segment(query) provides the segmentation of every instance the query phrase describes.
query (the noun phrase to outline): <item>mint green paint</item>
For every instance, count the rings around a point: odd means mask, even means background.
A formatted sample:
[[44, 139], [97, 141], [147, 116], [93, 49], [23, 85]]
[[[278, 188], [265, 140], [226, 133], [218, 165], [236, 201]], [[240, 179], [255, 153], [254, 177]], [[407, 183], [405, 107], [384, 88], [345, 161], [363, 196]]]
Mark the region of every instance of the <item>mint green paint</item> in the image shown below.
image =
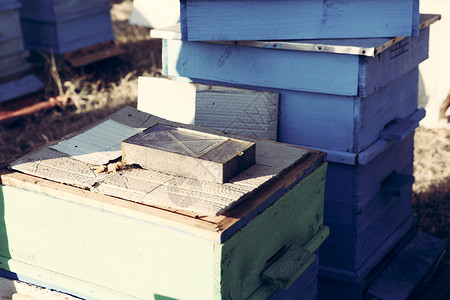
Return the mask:
[[261, 273], [269, 266], [265, 263], [283, 247], [294, 245], [301, 246], [323, 227], [323, 212], [324, 184], [327, 165], [323, 165], [301, 182], [253, 220], [237, 234], [230, 239], [223, 247], [222, 274], [222, 299], [246, 299], [261, 286]]
[[9, 186], [0, 186], [0, 207], [3, 218], [0, 222], [0, 262], [2, 268], [51, 283], [93, 297], [113, 299], [153, 298], [160, 299], [246, 299], [262, 285], [261, 274], [268, 266], [266, 261], [284, 246], [296, 245], [301, 246], [322, 228], [323, 214], [323, 195], [326, 165], [323, 165], [254, 219], [224, 244], [219, 244], [137, 220], [115, 215], [90, 207]]

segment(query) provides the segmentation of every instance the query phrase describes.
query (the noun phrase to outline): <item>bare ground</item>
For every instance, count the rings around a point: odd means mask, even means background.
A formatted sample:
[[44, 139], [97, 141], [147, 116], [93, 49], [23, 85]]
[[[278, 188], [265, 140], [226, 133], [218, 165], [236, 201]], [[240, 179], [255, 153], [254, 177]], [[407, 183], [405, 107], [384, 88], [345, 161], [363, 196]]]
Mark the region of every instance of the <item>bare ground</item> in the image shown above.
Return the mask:
[[[46, 98], [59, 95], [65, 95], [70, 99], [65, 105], [48, 112], [40, 112], [9, 124], [0, 125], [0, 168], [16, 157], [103, 118], [126, 105], [136, 106], [137, 96], [137, 76], [160, 76], [161, 64], [160, 60], [161, 46], [160, 40], [149, 39], [148, 29], [129, 25], [128, 18], [131, 11], [131, 0], [116, 0], [110, 2], [113, 4], [112, 15], [116, 42], [124, 48], [126, 53], [122, 56], [99, 62], [83, 68], [73, 68], [60, 57], [56, 57], [53, 66], [50, 58], [37, 53], [33, 54], [34, 70], [46, 85]], [[443, 129], [428, 129], [420, 128], [416, 131], [414, 173], [416, 181], [413, 187], [413, 207], [419, 217], [419, 228], [444, 240], [449, 244], [450, 232], [450, 131]], [[450, 251], [441, 260], [432, 281], [435, 282], [438, 275], [447, 274], [450, 267]], [[425, 297], [422, 292], [432, 288], [425, 284], [425, 289], [416, 293], [415, 298]], [[450, 279], [446, 278], [444, 285], [448, 285]], [[57, 72], [50, 72], [52, 67], [56, 68]]]

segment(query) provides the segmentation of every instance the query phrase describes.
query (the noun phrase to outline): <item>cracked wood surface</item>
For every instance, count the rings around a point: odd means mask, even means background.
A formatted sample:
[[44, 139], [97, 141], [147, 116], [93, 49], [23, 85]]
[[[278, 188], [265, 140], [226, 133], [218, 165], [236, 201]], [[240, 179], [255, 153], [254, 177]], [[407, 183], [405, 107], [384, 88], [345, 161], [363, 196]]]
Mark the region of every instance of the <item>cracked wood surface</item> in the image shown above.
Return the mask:
[[[250, 219], [270, 205], [281, 195], [290, 189], [326, 161], [323, 152], [225, 133], [192, 125], [182, 125], [184, 127], [210, 133], [256, 142], [256, 164], [226, 183], [222, 184], [200, 181], [165, 174], [155, 171], [136, 168], [128, 168], [115, 173], [95, 173], [97, 166], [80, 161], [48, 147], [39, 150], [23, 157], [12, 164], [11, 169], [27, 174], [14, 173], [1, 175], [3, 184], [15, 175], [22, 179], [14, 179], [13, 185], [23, 186], [23, 179], [31, 175], [34, 181], [43, 182], [40, 178], [53, 181], [52, 186], [63, 187], [57, 183], [65, 184], [64, 190], [71, 186], [80, 188], [88, 192], [85, 196], [90, 197], [96, 193], [115, 197], [105, 197], [109, 203], [113, 198], [116, 204], [124, 199], [156, 209], [174, 213], [184, 217], [174, 219], [184, 224], [187, 218], [193, 218], [192, 223], [193, 227], [203, 227], [195, 222], [209, 222], [207, 231], [219, 232], [219, 240], [225, 238], [224, 231], [232, 232], [244, 224], [243, 220]], [[146, 114], [128, 106], [109, 118], [133, 128], [146, 128], [158, 123], [173, 125], [181, 125]], [[141, 210], [142, 206], [135, 205], [133, 209]], [[48, 189], [45, 193], [54, 193]]]

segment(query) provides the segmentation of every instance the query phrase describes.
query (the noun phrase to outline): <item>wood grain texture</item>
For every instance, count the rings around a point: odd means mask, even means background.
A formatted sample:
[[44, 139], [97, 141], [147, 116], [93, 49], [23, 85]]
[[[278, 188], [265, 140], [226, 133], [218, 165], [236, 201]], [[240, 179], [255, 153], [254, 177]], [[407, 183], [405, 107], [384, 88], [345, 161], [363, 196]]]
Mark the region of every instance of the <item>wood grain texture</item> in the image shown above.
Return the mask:
[[[406, 119], [414, 124], [419, 124], [412, 116], [417, 111], [418, 99], [417, 87], [419, 74], [417, 66], [411, 70], [376, 92], [365, 98], [327, 94], [303, 92], [279, 89], [272, 89], [236, 84], [225, 84], [229, 86], [256, 89], [266, 89], [279, 94], [278, 141], [306, 147], [328, 150], [328, 161], [343, 163], [354, 165], [358, 160], [355, 155], [367, 149], [372, 152], [377, 149], [368, 149], [372, 144], [380, 138], [380, 133], [387, 124], [397, 119]], [[217, 82], [206, 80], [198, 80], [206, 84], [217, 84]], [[185, 80], [185, 78], [175, 78], [175, 80]], [[352, 153], [357, 153], [352, 157], [347, 157]]]
[[[247, 215], [250, 214], [250, 219], [263, 210], [283, 194], [324, 163], [324, 153], [267, 141], [243, 138], [256, 143], [257, 155], [256, 165], [224, 185], [186, 180], [179, 182], [180, 189], [172, 189], [172, 193], [181, 193], [185, 190], [201, 191], [194, 194], [200, 205], [204, 201], [216, 201], [217, 205], [226, 205], [230, 199], [241, 202], [238, 210], [231, 209], [225, 214], [231, 218], [222, 217], [212, 218], [212, 224], [217, 224], [218, 229], [211, 229], [213, 233], [221, 232], [214, 240], [224, 240], [245, 224]], [[154, 201], [158, 205], [172, 203], [167, 192], [176, 182], [175, 177], [148, 170], [136, 169], [131, 169], [121, 173], [101, 174], [95, 174], [95, 167], [69, 157], [51, 149], [45, 148], [24, 157], [13, 164], [13, 168], [21, 170], [27, 174], [43, 177], [58, 182], [62, 182], [87, 189], [91, 189], [121, 197], [127, 197], [133, 201], [149, 204]], [[128, 107], [109, 117], [125, 125], [137, 128], [144, 128], [166, 121], [133, 108]], [[192, 125], [183, 125], [188, 128], [229, 137], [240, 137], [236, 135], [220, 133], [211, 129], [202, 128]], [[196, 213], [188, 214], [185, 207], [184, 212], [195, 219]], [[284, 154], [274, 156], [273, 153], [281, 153], [281, 148]], [[150, 192], [154, 193], [155, 197], [146, 194]], [[167, 122], [174, 125], [178, 124]]]
[[[260, 275], [273, 255], [288, 244], [295, 244], [315, 252], [329, 232], [322, 226], [323, 184], [326, 168], [322, 167], [299, 183], [296, 187], [250, 221], [223, 245], [197, 238], [168, 226], [173, 220], [162, 218], [147, 222], [133, 218], [139, 211], [116, 208], [122, 214], [112, 214], [106, 202], [97, 204], [95, 198], [111, 198], [71, 187], [85, 197], [76, 197], [62, 192], [55, 198], [57, 184], [46, 181], [42, 184], [32, 183], [41, 179], [32, 177], [29, 187], [34, 187], [34, 191], [12, 185], [12, 177], [3, 174], [0, 196], [4, 225], [0, 244], [1, 268], [42, 280], [93, 298], [124, 299], [145, 298], [153, 294], [178, 299], [224, 299], [234, 295], [243, 300], [262, 284]], [[43, 194], [37, 187], [45, 185], [53, 191], [53, 196]], [[119, 205], [131, 205], [117, 199], [111, 199]], [[25, 219], [17, 218], [17, 214], [30, 216]]]
[[[352, 96], [366, 97], [418, 66], [418, 64], [428, 57], [428, 45], [429, 27], [421, 30], [419, 36], [402, 39], [375, 57], [367, 57], [363, 55], [340, 54], [308, 51], [299, 51], [251, 47], [236, 45], [200, 42], [184, 42], [177, 40], [163, 40], [163, 69], [166, 75], [188, 77], [195, 81], [204, 80], [251, 86]], [[380, 41], [374, 40], [375, 44]]]
[[[277, 41], [273, 40], [267, 41], [252, 41], [246, 40], [224, 41], [212, 41], [212, 42], [224, 44], [232, 44], [251, 47], [289, 50], [300, 51], [323, 52], [329, 53], [359, 55], [373, 57], [383, 52], [393, 45], [408, 37], [395, 37], [393, 38], [365, 38], [343, 39], [325, 39], [291, 40], [285, 40]], [[151, 38], [168, 39], [176, 39], [181, 40], [181, 31], [180, 24], [176, 24], [165, 28], [151, 29], [150, 34]], [[423, 29], [428, 27], [441, 19], [441, 15], [437, 14], [420, 14], [419, 29]]]
[[226, 87], [217, 85], [208, 85], [176, 81], [158, 78], [146, 77], [139, 77], [138, 86], [138, 109], [145, 112], [173, 121], [197, 125], [215, 129], [263, 139], [277, 140], [278, 109], [278, 94], [270, 92]]
[[168, 76], [179, 76], [188, 77], [194, 80], [200, 79], [262, 87], [349, 95], [357, 95], [359, 57], [348, 55], [336, 55], [328, 53], [317, 53], [294, 51], [288, 51], [219, 44], [200, 42], [184, 42], [177, 40], [165, 40], [163, 44], [163, 68]]
[[47, 51], [52, 51], [57, 54], [62, 54], [104, 42], [114, 40], [115, 38], [112, 31], [112, 25], [109, 10], [109, 8], [98, 11], [89, 11], [79, 16], [71, 17], [60, 21], [50, 22], [46, 22], [29, 19], [22, 19], [22, 28], [25, 45], [27, 49]]
[[262, 40], [340, 38], [356, 38], [409, 36], [418, 32], [418, 21], [419, 15], [418, 0], [401, 0], [393, 2], [388, 0], [374, 1], [367, 0], [359, 1], [348, 0], [344, 1], [331, 0], [325, 1], [316, 0], [296, 1], [292, 0], [268, 1], [263, 4], [259, 1], [244, 0], [234, 1], [182, 0], [181, 5], [181, 26], [184, 40], [197, 41], [220, 40]]

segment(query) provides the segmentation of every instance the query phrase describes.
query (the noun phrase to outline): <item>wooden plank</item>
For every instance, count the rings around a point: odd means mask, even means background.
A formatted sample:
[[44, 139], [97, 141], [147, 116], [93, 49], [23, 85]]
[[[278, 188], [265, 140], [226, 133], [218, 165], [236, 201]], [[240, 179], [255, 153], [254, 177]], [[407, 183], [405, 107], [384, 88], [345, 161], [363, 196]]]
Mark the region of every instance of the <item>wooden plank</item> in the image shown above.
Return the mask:
[[66, 53], [65, 53], [64, 57], [72, 66], [77, 67], [81, 67], [96, 62], [124, 54], [125, 50], [121, 47], [119, 45], [115, 45], [112, 41], [107, 41], [101, 43], [78, 50]]
[[[373, 57], [383, 52], [393, 45], [408, 37], [395, 37], [393, 38], [339, 39], [324, 39], [320, 40], [314, 39], [306, 40], [284, 41], [210, 41], [217, 43], [232, 44], [251, 47], [290, 50], [300, 51], [323, 52], [341, 54], [346, 54], [368, 56]], [[166, 28], [152, 29], [150, 33], [151, 37], [163, 39], [174, 39], [181, 40], [180, 23]], [[441, 19], [441, 15], [433, 14], [421, 14], [419, 26], [420, 30], [428, 27]]]
[[430, 235], [425, 233], [419, 232], [415, 238], [405, 247], [401, 251], [371, 286], [367, 293], [370, 298], [387, 300], [392, 299], [408, 299], [416, 287], [424, 277], [433, 267], [441, 255], [445, 247], [445, 242]]
[[233, 88], [215, 85], [208, 85], [169, 80], [160, 78], [144, 77], [139, 77], [138, 106], [139, 110], [173, 121], [207, 127], [219, 130], [263, 139], [276, 140], [277, 136], [278, 108], [278, 94], [266, 91], [260, 91], [247, 89]]
[[69, 295], [46, 289], [41, 288], [37, 286], [28, 284], [27, 283], [15, 280], [11, 280], [0, 276], [0, 299], [20, 299], [17, 297], [25, 297], [21, 299], [33, 299], [42, 300], [46, 299], [51, 300], [75, 300], [76, 298]]
[[[392, 51], [385, 51], [376, 57], [369, 57], [353, 55], [343, 55], [331, 53], [320, 53], [308, 51], [284, 51], [280, 49], [272, 49], [248, 47], [243, 46], [200, 42], [184, 42], [177, 40], [163, 40], [163, 70], [166, 75], [188, 77], [195, 81], [204, 80], [243, 85], [290, 90], [342, 95], [366, 97], [413, 69], [428, 56], [428, 28], [424, 28], [418, 37], [408, 38], [392, 46]], [[321, 66], [325, 64], [330, 67], [325, 69]], [[248, 68], [250, 61], [252, 67]]]
[[316, 0], [296, 1], [291, 0], [275, 1], [268, 1], [263, 5], [258, 1], [234, 1], [182, 0], [181, 5], [181, 30], [183, 40], [197, 41], [220, 40], [273, 40], [288, 39], [351, 38], [386, 37], [407, 36], [418, 33], [418, 22], [413, 22], [419, 18], [418, 0], [400, 0], [393, 3], [387, 0], [383, 0], [375, 2], [369, 0], [357, 1], [340, 1], [330, 0], [324, 3]]
[[[279, 49], [264, 49], [234, 45], [199, 42], [184, 42], [177, 40], [163, 40], [163, 75], [188, 77], [194, 80], [201, 79], [222, 82], [235, 83], [245, 85], [291, 90], [330, 93], [345, 95], [357, 95], [359, 57], [347, 55], [335, 55], [328, 53], [317, 53], [294, 51], [283, 51], [281, 56]], [[327, 68], [319, 67], [325, 64]]]

